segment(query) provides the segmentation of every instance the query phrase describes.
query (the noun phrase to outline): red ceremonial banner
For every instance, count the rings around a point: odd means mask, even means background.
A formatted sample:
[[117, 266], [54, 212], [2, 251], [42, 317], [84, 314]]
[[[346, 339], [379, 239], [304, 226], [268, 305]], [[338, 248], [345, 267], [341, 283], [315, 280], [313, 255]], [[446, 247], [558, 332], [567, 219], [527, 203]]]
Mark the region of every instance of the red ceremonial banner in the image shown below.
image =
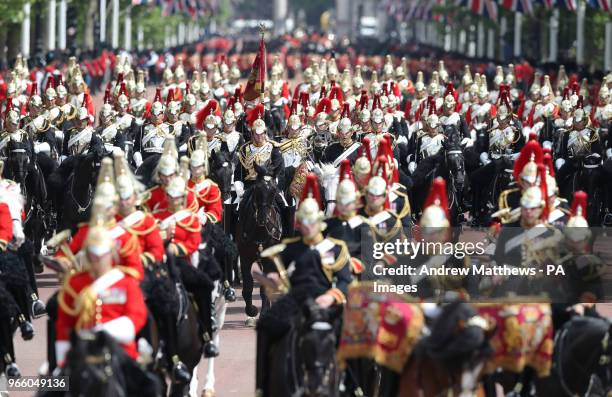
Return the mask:
[[266, 52], [265, 43], [262, 35], [256, 57], [253, 63], [244, 94], [244, 99], [249, 101], [256, 99], [264, 92], [266, 72]]

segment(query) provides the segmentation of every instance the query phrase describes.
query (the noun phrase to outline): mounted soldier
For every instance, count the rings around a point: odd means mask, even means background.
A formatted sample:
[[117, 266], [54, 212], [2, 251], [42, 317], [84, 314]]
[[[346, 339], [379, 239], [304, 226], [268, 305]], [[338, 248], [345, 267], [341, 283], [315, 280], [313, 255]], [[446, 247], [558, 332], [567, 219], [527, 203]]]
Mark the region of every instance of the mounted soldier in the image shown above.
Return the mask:
[[166, 139], [171, 136], [170, 129], [167, 123], [164, 122], [164, 106], [161, 100], [161, 90], [157, 88], [155, 96], [149, 112], [150, 115], [149, 120], [144, 126], [138, 129], [134, 139], [134, 152], [133, 159], [136, 167], [140, 167], [144, 161], [151, 162], [154, 168], [156, 160], [163, 153], [163, 146]]
[[290, 329], [295, 318], [300, 315], [305, 303], [311, 300], [321, 308], [326, 309], [344, 304], [351, 279], [350, 258], [349, 250], [344, 242], [330, 237], [326, 238], [322, 234], [324, 216], [320, 206], [316, 175], [309, 174], [296, 216], [300, 236], [284, 240], [281, 245], [273, 246], [261, 253], [264, 260], [264, 271], [279, 290], [284, 291], [285, 295], [273, 304], [269, 310], [261, 315], [257, 327], [256, 392], [257, 396], [266, 396], [270, 394], [269, 385], [273, 378], [270, 372], [269, 355], [270, 347], [280, 340]]

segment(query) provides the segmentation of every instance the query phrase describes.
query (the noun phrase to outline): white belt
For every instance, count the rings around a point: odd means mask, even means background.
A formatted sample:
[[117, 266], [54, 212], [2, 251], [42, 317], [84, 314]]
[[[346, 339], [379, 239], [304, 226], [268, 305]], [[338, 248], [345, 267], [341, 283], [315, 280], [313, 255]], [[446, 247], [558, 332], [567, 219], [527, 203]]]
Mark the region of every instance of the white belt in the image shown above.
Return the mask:
[[146, 148], [145, 147], [144, 152], [149, 153], [163, 153], [163, 148], [153, 147], [149, 147], [151, 148]]
[[462, 151], [460, 150], [451, 150], [446, 153], [448, 154], [462, 154]]

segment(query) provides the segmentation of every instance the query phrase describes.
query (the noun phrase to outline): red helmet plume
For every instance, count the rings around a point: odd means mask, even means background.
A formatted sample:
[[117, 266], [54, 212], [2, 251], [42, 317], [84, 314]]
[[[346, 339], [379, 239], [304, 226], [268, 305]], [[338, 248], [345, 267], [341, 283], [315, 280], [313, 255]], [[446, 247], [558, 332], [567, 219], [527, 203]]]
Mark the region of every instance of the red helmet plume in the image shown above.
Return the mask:
[[309, 107], [309, 93], [307, 92], [301, 92], [300, 95], [300, 103], [305, 112], [306, 110], [306, 108]]
[[550, 212], [550, 209], [548, 201], [548, 190], [546, 178], [546, 166], [543, 164], [538, 164], [538, 174], [540, 183], [540, 187], [542, 196], [544, 203], [544, 208], [542, 212], [541, 219], [547, 220]]
[[297, 115], [298, 104], [298, 100], [297, 99], [293, 99], [291, 105], [290, 111], [290, 115]]
[[363, 110], [363, 108], [368, 106], [369, 98], [367, 92], [364, 90], [363, 89], [360, 96], [359, 105], [360, 110]]
[[259, 118], [263, 119], [265, 114], [265, 108], [263, 104], [259, 103], [247, 113], [247, 123], [249, 127], [251, 127], [255, 121]]
[[536, 164], [542, 164], [543, 154], [542, 148], [537, 140], [529, 140], [524, 146], [515, 162], [513, 170], [513, 174], [515, 181], [519, 181], [521, 172], [526, 164], [533, 159]]
[[571, 208], [571, 212], [572, 216], [581, 216], [585, 218], [587, 217], [587, 193], [583, 191], [576, 191], [573, 196]]
[[380, 98], [380, 95], [378, 94], [374, 94], [372, 106], [371, 110], [380, 109], [382, 109]]
[[196, 113], [196, 121], [195, 125], [198, 130], [203, 130], [205, 121], [208, 116], [215, 113], [218, 103], [214, 100], [209, 100], [207, 104], [201, 110]]
[[331, 110], [331, 102], [329, 98], [323, 97], [319, 102], [317, 105], [315, 113], [317, 115], [322, 112], [329, 113]]
[[552, 156], [549, 148], [545, 148], [547, 149], [544, 149], [543, 162], [547, 169], [548, 174], [553, 177], [555, 177], [555, 173], [553, 163]]
[[46, 90], [50, 88], [55, 88], [55, 81], [53, 76], [49, 76], [47, 79], [47, 83], [45, 89]]
[[422, 207], [424, 209], [432, 205], [436, 205], [444, 209], [447, 218], [449, 218], [449, 210], [448, 199], [445, 180], [440, 177], [436, 177], [432, 182], [430, 190], [428, 195]]
[[300, 202], [301, 202], [308, 198], [314, 198], [321, 209], [321, 197], [320, 193], [319, 186], [316, 174], [311, 172], [307, 176], [305, 184], [300, 198]]
[[341, 115], [342, 118], [349, 118], [350, 116], [350, 107], [348, 103], [344, 103]]
[[153, 101], [154, 102], [161, 102], [161, 90], [159, 86], [158, 88], [157, 86], [155, 95]]
[[341, 87], [337, 86], [334, 86], [330, 91], [329, 98], [332, 99], [336, 99], [342, 104], [344, 101], [344, 96]]
[[166, 106], [168, 106], [173, 100], [174, 102], [174, 89], [170, 88], [168, 91], [167, 97], [166, 100]]
[[339, 171], [339, 182], [341, 182], [346, 179], [348, 179], [354, 183], [354, 177], [352, 171], [351, 164], [349, 159], [345, 159], [341, 161]]
[[323, 85], [322, 84], [320, 91], [320, 98], [323, 98], [327, 96], [327, 90], [325, 86]]
[[359, 147], [358, 157], [365, 155], [370, 163], [371, 165], [372, 163], [371, 150], [371, 145], [370, 138], [366, 137], [364, 137], [361, 142], [362, 144], [360, 148]]
[[36, 81], [35, 81], [33, 82], [32, 83], [30, 92], [30, 96], [38, 95], [38, 85]]

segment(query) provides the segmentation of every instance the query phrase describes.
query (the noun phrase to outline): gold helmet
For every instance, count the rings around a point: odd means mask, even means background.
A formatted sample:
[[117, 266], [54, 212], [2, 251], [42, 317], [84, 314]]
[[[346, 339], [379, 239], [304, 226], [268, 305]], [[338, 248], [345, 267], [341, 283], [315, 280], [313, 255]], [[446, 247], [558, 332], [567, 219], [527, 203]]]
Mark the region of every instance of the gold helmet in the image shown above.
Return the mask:
[[107, 209], [117, 204], [118, 200], [118, 196], [115, 184], [113, 166], [113, 160], [107, 157], [102, 160], [101, 167], [99, 173], [94, 197], [103, 200]]
[[504, 74], [502, 66], [498, 66], [500, 65], [496, 66], [496, 72], [495, 76], [493, 80], [494, 85], [497, 87], [504, 83]]
[[179, 171], [177, 176], [171, 180], [169, 184], [165, 188], [166, 194], [172, 198], [185, 197], [187, 194], [187, 181], [189, 178], [189, 161], [187, 157], [183, 156], [180, 161]]
[[419, 224], [422, 229], [431, 228], [443, 228], [450, 227], [450, 224], [448, 210], [448, 201], [446, 187], [446, 181], [442, 178], [438, 177], [433, 180], [429, 194], [426, 199], [423, 206], [424, 209]]
[[[84, 249], [98, 257], [111, 253], [115, 247], [115, 242], [109, 230], [105, 227], [101, 225], [97, 225], [89, 228], [84, 245]], [[94, 202], [94, 209], [98, 203]]]
[[203, 166], [205, 171], [205, 175], [208, 175], [208, 143], [206, 137], [202, 136], [198, 138], [197, 137], [195, 150], [191, 152], [189, 164], [192, 167], [198, 167]]
[[428, 88], [428, 94], [432, 96], [437, 97], [440, 93], [440, 80], [439, 75], [437, 71], [433, 71], [432, 74]]
[[144, 191], [144, 185], [140, 183], [130, 169], [127, 163], [124, 152], [120, 150], [118, 150], [113, 153], [116, 188], [120, 199], [127, 199], [136, 194], [137, 196]]
[[467, 90], [469, 86], [473, 83], [470, 67], [469, 65], [465, 65], [464, 68], [464, 73], [462, 79], [462, 84], [464, 88], [464, 90]]
[[370, 178], [366, 190], [370, 194], [377, 196], [381, 196], [386, 195], [388, 186], [387, 182], [388, 180], [387, 173], [388, 169], [388, 165], [387, 158], [383, 155], [379, 155], [373, 167], [373, 174]]
[[357, 201], [359, 197], [359, 192], [355, 183], [353, 177], [351, 170], [350, 159], [344, 159], [341, 163], [340, 167], [339, 180], [338, 186], [336, 192], [336, 201], [342, 205], [346, 205], [353, 202]]
[[365, 177], [370, 175], [371, 173], [372, 166], [370, 158], [371, 154], [370, 144], [370, 140], [368, 137], [364, 137], [362, 141], [362, 145], [358, 156], [353, 166], [353, 173], [359, 178]]
[[302, 224], [312, 224], [322, 222], [324, 219], [324, 214], [321, 210], [320, 202], [320, 196], [319, 187], [316, 174], [312, 173], [308, 173], [301, 197], [300, 204], [295, 216], [297, 221]]
[[549, 76], [545, 74], [544, 79], [544, 83], [541, 88], [540, 91], [540, 95], [543, 99], [547, 98], [552, 95], [554, 95], [554, 91], [553, 91]]
[[586, 218], [587, 202], [587, 194], [583, 191], [576, 191], [572, 200], [571, 215], [565, 227], [565, 235], [571, 240], [575, 242], [587, 240], [591, 237], [591, 232]]
[[439, 62], [438, 72], [439, 76], [443, 83], [446, 83], [448, 80], [449, 76], [447, 71], [445, 68], [444, 62], [445, 61], [441, 60]]
[[532, 136], [528, 142], [524, 146], [515, 162], [513, 170], [513, 174], [515, 181], [520, 184], [523, 181], [532, 184], [536, 182], [538, 171], [538, 164], [541, 164], [543, 159], [543, 151], [538, 141]]
[[563, 91], [564, 88], [568, 85], [569, 81], [564, 65], [560, 65], [556, 81], [556, 89], [558, 94], [560, 95]]
[[177, 161], [178, 157], [178, 151], [176, 147], [175, 139], [172, 137], [170, 137], [165, 140], [164, 144], [163, 153], [159, 160], [158, 164], [155, 171], [155, 175], [161, 174], [167, 176], [172, 175], [178, 172], [178, 165]]
[[[529, 187], [523, 190], [520, 201], [521, 207], [527, 209], [544, 207], [546, 209], [548, 208], [548, 195], [546, 183], [546, 175], [545, 166], [542, 164], [538, 164], [537, 167], [538, 171], [537, 171], [539, 183], [538, 185]], [[546, 220], [548, 217], [547, 211], [545, 210], [541, 217]]]
[[361, 68], [360, 64], [355, 67], [355, 72], [352, 83], [354, 90], [357, 91], [361, 90], [364, 86], [364, 81], [362, 77]]

